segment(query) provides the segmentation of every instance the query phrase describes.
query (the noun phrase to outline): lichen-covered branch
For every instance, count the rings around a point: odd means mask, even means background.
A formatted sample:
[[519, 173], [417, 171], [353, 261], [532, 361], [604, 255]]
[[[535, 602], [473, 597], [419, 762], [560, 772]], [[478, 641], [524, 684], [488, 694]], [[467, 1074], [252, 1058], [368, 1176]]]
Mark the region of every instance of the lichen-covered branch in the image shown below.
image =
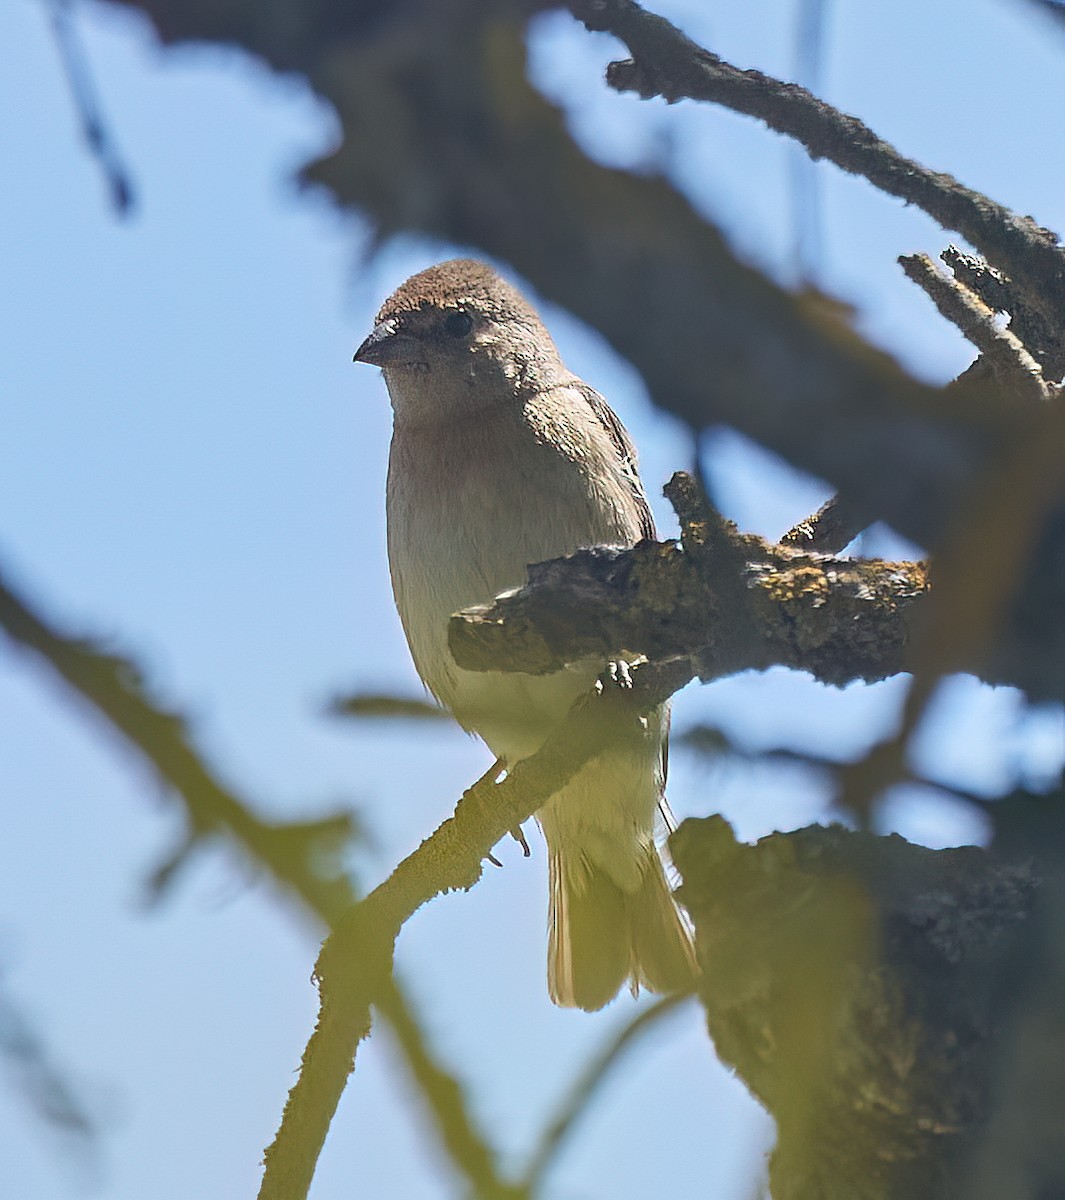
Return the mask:
[[[678, 474], [668, 490], [682, 512], [683, 532], [681, 542], [643, 542], [631, 549], [595, 548], [529, 568], [528, 585], [485, 606], [467, 610], [452, 619], [449, 641], [457, 661], [468, 669], [549, 672], [586, 655], [608, 659], [626, 650], [658, 662], [680, 657], [692, 658], [703, 680], [779, 664], [806, 671], [822, 682], [840, 685], [859, 679], [874, 681], [906, 670], [913, 608], [930, 586], [925, 564], [840, 559], [778, 544], [725, 527], [717, 545], [708, 545], [708, 517], [677, 499], [681, 490], [693, 488], [689, 478]], [[739, 566], [722, 561], [731, 550]]]
[[683, 881], [680, 894], [694, 921], [702, 974], [701, 996], [716, 1049], [773, 1114], [779, 1136], [769, 1165], [772, 1200], [889, 1200], [917, 1196], [930, 1200], [968, 1195], [974, 1155], [996, 1103], [996, 1067], [1010, 1029], [1011, 961], [1028, 937], [1040, 879], [1029, 863], [1002, 863], [976, 848], [935, 851], [890, 838], [829, 827], [773, 835], [752, 846], [739, 844], [722, 818], [685, 821], [669, 844]]
[[831, 498], [812, 515], [797, 524], [781, 538], [781, 544], [824, 554], [838, 554], [869, 526], [869, 519], [852, 504], [838, 495]]

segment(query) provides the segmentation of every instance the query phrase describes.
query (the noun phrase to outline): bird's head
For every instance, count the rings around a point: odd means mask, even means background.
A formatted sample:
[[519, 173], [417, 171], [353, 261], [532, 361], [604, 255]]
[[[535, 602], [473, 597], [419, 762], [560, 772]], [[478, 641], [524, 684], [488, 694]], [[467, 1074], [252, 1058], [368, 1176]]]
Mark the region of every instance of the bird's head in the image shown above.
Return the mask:
[[518, 291], [487, 264], [468, 258], [443, 262], [412, 276], [389, 297], [378, 314], [375, 327], [353, 356], [354, 360], [382, 368], [398, 420], [446, 419], [512, 402], [553, 385], [565, 376], [558, 352], [538, 316]]

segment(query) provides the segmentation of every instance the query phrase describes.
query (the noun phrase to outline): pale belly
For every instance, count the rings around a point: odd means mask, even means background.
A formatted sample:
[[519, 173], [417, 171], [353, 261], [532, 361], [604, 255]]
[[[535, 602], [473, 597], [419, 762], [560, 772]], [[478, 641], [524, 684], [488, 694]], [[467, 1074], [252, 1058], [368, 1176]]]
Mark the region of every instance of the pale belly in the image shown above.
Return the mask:
[[[460, 670], [446, 645], [448, 619], [460, 608], [489, 602], [502, 591], [523, 585], [528, 565], [596, 544], [630, 544], [638, 538], [638, 520], [622, 479], [610, 480], [597, 492], [591, 492], [576, 465], [543, 446], [515, 445], [513, 436], [495, 438], [491, 429], [482, 429], [476, 454], [464, 447], [465, 472], [455, 470], [456, 457], [449, 452], [447, 431], [436, 431], [430, 443], [426, 436], [394, 436], [390, 461], [388, 503], [389, 559], [396, 602], [418, 672], [427, 686], [465, 727], [478, 733], [498, 757], [513, 762], [536, 751], [569, 710], [574, 700], [591, 686], [603, 663], [582, 663], [547, 676]], [[407, 486], [417, 471], [418, 487]]]

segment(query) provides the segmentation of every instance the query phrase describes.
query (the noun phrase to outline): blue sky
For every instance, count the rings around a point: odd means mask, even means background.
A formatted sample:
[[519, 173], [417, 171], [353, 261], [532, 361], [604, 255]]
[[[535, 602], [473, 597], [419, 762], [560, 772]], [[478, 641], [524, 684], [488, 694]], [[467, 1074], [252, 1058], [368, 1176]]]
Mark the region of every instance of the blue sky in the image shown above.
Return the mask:
[[[0, 406], [0, 564], [56, 620], [136, 655], [160, 697], [189, 714], [202, 750], [263, 813], [298, 818], [350, 803], [372, 833], [352, 870], [369, 887], [445, 817], [488, 754], [455, 729], [341, 724], [321, 711], [332, 692], [355, 686], [418, 693], [391, 599], [384, 553], [384, 478], [390, 415], [379, 375], [349, 361], [383, 296], [408, 274], [457, 249], [405, 239], [366, 262], [364, 229], [291, 183], [295, 170], [336, 136], [330, 115], [301, 87], [218, 49], [159, 53], [140, 20], [102, 6], [83, 6], [77, 17], [113, 133], [137, 185], [137, 211], [122, 224], [109, 212], [99, 171], [84, 151], [41, 3], [17, 0], [0, 8], [0, 122], [5, 168], [0, 194]], [[310, 977], [317, 935], [265, 882], [220, 848], [198, 858], [160, 907], [144, 907], [144, 881], [180, 832], [172, 805], [119, 744], [32, 663], [0, 644], [0, 971], [104, 1126], [97, 1170], [82, 1171], [27, 1114], [15, 1087], [0, 1088], [0, 1192], [23, 1199], [250, 1196], [317, 1006]], [[1065, 104], [1065, 38], [1019, 3], [905, 3], [834, 7], [827, 36], [823, 92], [911, 154], [1057, 229], [1065, 228], [1065, 192], [1039, 131]], [[625, 998], [597, 1017], [551, 1009], [544, 988], [545, 860], [539, 841], [529, 863], [505, 846], [505, 869], [421, 912], [402, 935], [398, 961], [438, 1050], [468, 1081], [481, 1119], [514, 1164], [522, 1160], [568, 1078], [634, 1008]], [[557, 1197], [746, 1196], [772, 1135], [768, 1120], [713, 1057], [694, 1009], [675, 1017], [637, 1050], [556, 1171], [550, 1194]], [[598, 81], [616, 46], [556, 14], [537, 22], [531, 49], [536, 81], [569, 112], [583, 145], [612, 163], [661, 163], [752, 259], [789, 278], [791, 148], [747, 119], [685, 103], [669, 108], [612, 95]], [[828, 168], [818, 169], [826, 241], [817, 281], [856, 307], [859, 326], [924, 377], [943, 381], [968, 362], [968, 350], [894, 265], [899, 252], [938, 251], [949, 239], [919, 214]], [[311, 1194], [318, 1200], [363, 1193], [423, 1199], [461, 1194], [434, 1149], [385, 1035], [367, 1045], [338, 1114]], [[677, 701], [675, 727], [716, 720], [746, 743], [851, 756], [891, 725], [902, 681], [838, 692], [777, 670], [687, 690]], [[1027, 711], [1014, 692], [951, 682], [918, 744], [922, 769], [963, 786], [992, 792], [1019, 778], [1039, 782], [1062, 761], [1061, 716]], [[798, 769], [710, 767], [682, 751], [673, 755], [670, 799], [679, 816], [723, 811], [746, 838], [828, 817], [823, 781]], [[544, 309], [569, 365], [608, 396], [635, 436], [650, 493], [692, 457], [682, 430], [652, 409], [633, 371], [565, 313]], [[727, 512], [746, 527], [776, 535], [818, 506], [826, 489], [724, 432], [711, 441], [708, 464]], [[657, 6], [727, 58], [791, 77], [793, 5], [754, 0], [732, 13], [681, 0]], [[891, 796], [883, 823], [934, 846], [981, 837], [983, 827], [967, 811], [911, 790]], [[890, 556], [907, 552], [887, 534], [871, 533], [865, 550]], [[674, 528], [667, 505], [655, 501], [661, 530]]]

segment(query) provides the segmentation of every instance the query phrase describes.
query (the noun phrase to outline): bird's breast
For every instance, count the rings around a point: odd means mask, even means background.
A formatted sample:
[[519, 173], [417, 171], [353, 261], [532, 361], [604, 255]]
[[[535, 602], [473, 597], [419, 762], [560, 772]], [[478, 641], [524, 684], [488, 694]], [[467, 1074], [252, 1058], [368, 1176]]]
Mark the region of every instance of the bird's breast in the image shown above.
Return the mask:
[[597, 673], [594, 664], [540, 678], [510, 673], [465, 672], [456, 666], [447, 645], [447, 622], [461, 608], [491, 601], [498, 593], [524, 584], [527, 565], [597, 544], [630, 544], [638, 538], [638, 518], [624, 478], [605, 461], [591, 461], [610, 452], [590, 439], [582, 446], [579, 427], [571, 440], [545, 438], [511, 411], [473, 421], [395, 429], [390, 454], [387, 499], [389, 563], [396, 602], [416, 667], [423, 681], [466, 727], [478, 731], [497, 754], [514, 760], [535, 750]]

